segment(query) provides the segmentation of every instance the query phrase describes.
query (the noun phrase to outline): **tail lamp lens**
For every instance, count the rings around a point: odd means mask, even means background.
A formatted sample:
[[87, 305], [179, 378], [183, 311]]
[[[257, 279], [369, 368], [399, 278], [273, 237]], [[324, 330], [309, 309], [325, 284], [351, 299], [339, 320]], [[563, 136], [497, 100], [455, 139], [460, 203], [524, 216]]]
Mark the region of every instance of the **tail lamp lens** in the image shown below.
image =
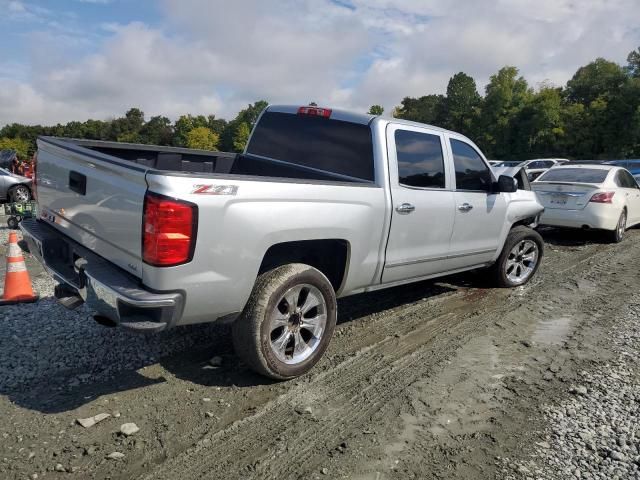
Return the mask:
[[197, 230], [197, 205], [154, 194], [147, 193], [145, 197], [143, 228], [143, 259], [147, 264], [164, 267], [177, 265], [189, 262], [192, 258]]
[[600, 192], [595, 194], [591, 197], [590, 202], [599, 203], [608, 203], [608, 204], [612, 203], [613, 195], [614, 197], [615, 192]]

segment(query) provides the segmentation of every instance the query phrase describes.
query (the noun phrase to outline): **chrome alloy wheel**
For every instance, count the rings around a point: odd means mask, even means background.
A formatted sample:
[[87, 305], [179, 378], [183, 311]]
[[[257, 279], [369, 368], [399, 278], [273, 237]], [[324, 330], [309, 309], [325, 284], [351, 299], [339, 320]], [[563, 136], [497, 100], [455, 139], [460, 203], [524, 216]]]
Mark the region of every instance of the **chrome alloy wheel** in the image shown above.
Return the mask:
[[12, 192], [14, 201], [17, 202], [21, 203], [29, 201], [29, 200], [31, 196], [29, 189], [25, 186], [20, 185], [20, 186], [14, 188]]
[[618, 239], [622, 239], [624, 235], [626, 228], [626, 220], [627, 218], [626, 211], [623, 211], [619, 219], [619, 221], [617, 227], [617, 235]]
[[534, 241], [525, 239], [515, 245], [509, 254], [505, 263], [505, 275], [510, 281], [517, 285], [524, 284], [529, 278], [535, 270], [539, 257], [539, 251], [538, 246]]
[[269, 329], [271, 350], [279, 361], [288, 364], [298, 364], [306, 360], [318, 347], [326, 328], [327, 316], [327, 308], [325, 300], [319, 289], [309, 284], [302, 284], [288, 289], [277, 303], [271, 316]]

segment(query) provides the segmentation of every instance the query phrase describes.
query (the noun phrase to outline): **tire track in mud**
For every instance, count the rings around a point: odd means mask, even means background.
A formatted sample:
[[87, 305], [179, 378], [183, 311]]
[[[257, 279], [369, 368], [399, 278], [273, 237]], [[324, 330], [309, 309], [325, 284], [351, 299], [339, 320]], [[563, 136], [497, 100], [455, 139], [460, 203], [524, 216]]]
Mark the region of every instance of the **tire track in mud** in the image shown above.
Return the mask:
[[[499, 328], [490, 327], [487, 334], [466, 344], [446, 368], [434, 374], [431, 379], [422, 379], [409, 387], [400, 407], [388, 406], [379, 412], [376, 419], [394, 418], [399, 420], [388, 422], [393, 432], [378, 439], [386, 447], [377, 449], [365, 456], [367, 461], [350, 462], [345, 458], [338, 461], [337, 470], [361, 473], [357, 478], [423, 478], [427, 473], [438, 478], [493, 478], [495, 456], [507, 454], [514, 456], [523, 455], [523, 440], [536, 433], [529, 422], [536, 405], [553, 389], [543, 375], [547, 367], [565, 383], [575, 375], [582, 359], [593, 360], [594, 339], [609, 325], [615, 322], [615, 314], [640, 284], [634, 265], [640, 260], [640, 248], [627, 244], [614, 247], [595, 262], [591, 261], [575, 276], [557, 280], [551, 286], [553, 296], [540, 302], [508, 311], [495, 326], [513, 325], [505, 338], [500, 338]], [[550, 338], [540, 338], [541, 344], [530, 350], [531, 344], [522, 344], [545, 320], [554, 324], [559, 318], [573, 322], [572, 328], [564, 328], [563, 321]], [[621, 263], [619, 253], [631, 254]], [[560, 383], [560, 391], [566, 391], [566, 384]], [[583, 344], [584, 336], [593, 338]]]
[[[369, 333], [355, 339], [360, 348], [354, 355], [328, 370], [314, 375], [267, 404], [253, 415], [239, 420], [223, 430], [209, 433], [194, 447], [168, 460], [145, 478], [152, 479], [171, 478], [265, 478], [278, 476], [284, 478], [304, 477], [315, 471], [327, 459], [327, 452], [369, 424], [372, 416], [396, 400], [408, 386], [433, 374], [435, 367], [496, 318], [522, 307], [522, 302], [551, 288], [551, 304], [536, 305], [538, 315], [548, 315], [560, 309], [568, 308], [567, 301], [557, 297], [557, 284], [568, 280], [567, 273], [587, 264], [587, 270], [606, 271], [608, 258], [628, 246], [626, 241], [622, 246], [612, 246], [603, 259], [592, 260], [593, 255], [604, 249], [599, 245], [588, 245], [579, 251], [559, 259], [553, 264], [553, 270], [545, 269], [535, 283], [528, 287], [507, 293], [503, 290], [478, 295], [478, 290], [468, 290], [396, 309], [392, 315], [376, 315], [361, 328]], [[313, 415], [303, 413], [306, 406], [312, 407]], [[392, 335], [399, 331], [403, 332], [399, 339]], [[441, 299], [448, 303], [438, 308]], [[436, 313], [428, 311], [435, 306]], [[634, 259], [639, 256], [636, 248]], [[512, 303], [507, 300], [522, 300]]]

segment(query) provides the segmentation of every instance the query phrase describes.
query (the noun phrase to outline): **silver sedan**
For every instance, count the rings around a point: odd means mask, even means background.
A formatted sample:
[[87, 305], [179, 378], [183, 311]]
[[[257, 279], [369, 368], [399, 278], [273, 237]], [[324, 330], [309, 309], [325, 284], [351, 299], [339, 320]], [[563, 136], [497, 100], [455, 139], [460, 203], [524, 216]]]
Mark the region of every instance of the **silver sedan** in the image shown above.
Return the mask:
[[4, 200], [12, 202], [26, 202], [32, 199], [32, 180], [22, 176], [14, 174], [5, 169], [0, 168], [0, 200]]

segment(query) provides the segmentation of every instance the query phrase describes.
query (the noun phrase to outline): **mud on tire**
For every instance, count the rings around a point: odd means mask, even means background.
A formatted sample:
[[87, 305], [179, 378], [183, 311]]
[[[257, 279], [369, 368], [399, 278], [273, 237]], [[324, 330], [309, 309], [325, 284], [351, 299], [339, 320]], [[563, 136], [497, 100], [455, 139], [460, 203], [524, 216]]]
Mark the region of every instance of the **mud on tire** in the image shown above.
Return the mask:
[[[526, 226], [517, 226], [510, 231], [507, 237], [501, 253], [495, 263], [490, 269], [491, 274], [494, 282], [497, 286], [502, 287], [509, 288], [526, 284], [535, 274], [541, 262], [543, 255], [544, 243], [542, 238], [538, 232]], [[535, 264], [531, 264], [531, 269], [525, 279], [516, 280], [513, 269], [519, 266], [513, 266], [515, 260], [521, 259], [518, 253], [514, 254], [514, 249], [519, 250], [521, 245], [528, 246], [536, 245], [537, 251]], [[523, 264], [527, 265], [526, 260]]]
[[[337, 314], [336, 297], [332, 285], [323, 273], [313, 267], [303, 264], [289, 264], [278, 267], [259, 276], [243, 312], [233, 325], [232, 331], [234, 347], [237, 355], [251, 368], [258, 373], [277, 380], [291, 379], [307, 372], [320, 360], [330, 341], [336, 324]], [[308, 350], [303, 349], [298, 362], [294, 356], [294, 347], [277, 341], [287, 335], [294, 335], [293, 342], [297, 342], [296, 331], [300, 333], [299, 338], [308, 342]], [[305, 316], [315, 315], [321, 319], [326, 316], [321, 329], [315, 331], [317, 337], [312, 335], [301, 326], [296, 329], [296, 321], [301, 325], [307, 324]], [[321, 297], [322, 305], [303, 313], [306, 306], [315, 303], [316, 297]], [[285, 297], [299, 290], [298, 295], [292, 303], [297, 304], [291, 307]], [[287, 347], [282, 349], [275, 348], [274, 343]], [[287, 352], [291, 352], [291, 358], [287, 357]]]

